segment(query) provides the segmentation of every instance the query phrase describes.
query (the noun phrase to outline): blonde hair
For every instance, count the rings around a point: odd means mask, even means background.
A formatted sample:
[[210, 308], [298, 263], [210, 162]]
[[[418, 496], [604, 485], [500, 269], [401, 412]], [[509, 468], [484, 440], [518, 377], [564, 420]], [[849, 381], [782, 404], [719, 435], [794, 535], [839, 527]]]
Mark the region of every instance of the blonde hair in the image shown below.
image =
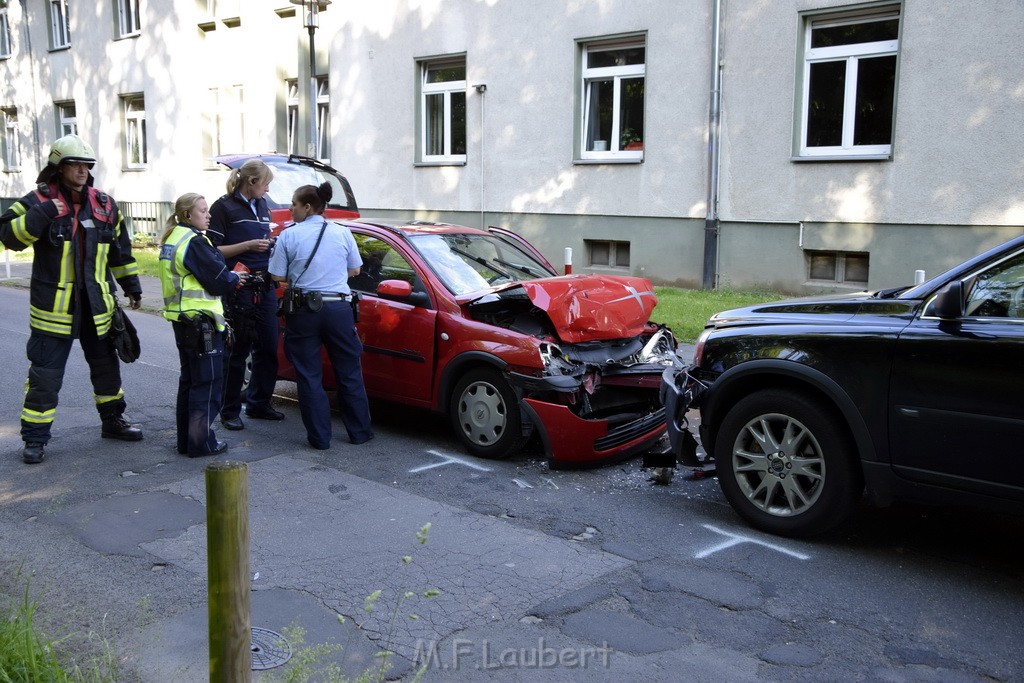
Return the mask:
[[193, 192], [189, 192], [180, 196], [175, 203], [174, 212], [167, 220], [165, 224], [165, 229], [159, 242], [164, 243], [177, 225], [187, 223], [189, 215], [199, 200], [205, 199], [204, 196]]
[[238, 168], [232, 170], [226, 184], [227, 193], [230, 195], [239, 190], [245, 181], [262, 184], [271, 182], [273, 178], [273, 173], [267, 164], [259, 159], [249, 159]]

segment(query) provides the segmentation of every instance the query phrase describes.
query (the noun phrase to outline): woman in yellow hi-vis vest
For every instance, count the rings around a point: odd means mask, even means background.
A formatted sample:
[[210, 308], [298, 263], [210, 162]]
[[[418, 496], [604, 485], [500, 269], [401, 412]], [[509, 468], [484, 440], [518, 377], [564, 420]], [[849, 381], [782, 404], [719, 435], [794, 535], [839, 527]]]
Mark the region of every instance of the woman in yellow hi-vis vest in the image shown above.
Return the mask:
[[196, 457], [224, 453], [229, 445], [217, 439], [211, 424], [220, 411], [223, 391], [224, 359], [227, 330], [221, 297], [241, 284], [243, 275], [229, 271], [219, 250], [213, 246], [205, 234], [210, 222], [208, 202], [199, 194], [187, 193], [176, 199], [174, 215], [169, 219], [161, 241], [159, 267], [164, 303], [163, 317], [172, 322], [181, 367], [176, 404], [177, 449], [180, 454]]

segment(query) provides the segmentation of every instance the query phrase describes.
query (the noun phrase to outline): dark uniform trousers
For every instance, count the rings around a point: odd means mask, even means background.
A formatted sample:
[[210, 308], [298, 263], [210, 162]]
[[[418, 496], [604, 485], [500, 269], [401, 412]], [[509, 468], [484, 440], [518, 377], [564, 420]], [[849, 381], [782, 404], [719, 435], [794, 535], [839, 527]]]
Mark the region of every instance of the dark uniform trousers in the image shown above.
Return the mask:
[[192, 323], [172, 322], [181, 367], [176, 403], [177, 449], [179, 453], [195, 456], [207, 454], [216, 449], [217, 441], [211, 425], [220, 412], [223, 395], [224, 363], [224, 333], [215, 331], [212, 336], [213, 349], [208, 352], [196, 346]]
[[[67, 363], [74, 340], [70, 338], [49, 336], [32, 329], [27, 344], [27, 357], [30, 362], [24, 406], [26, 411], [41, 414], [38, 421], [21, 420], [21, 435], [24, 442], [47, 443], [51, 436], [51, 428]], [[101, 420], [120, 417], [125, 411], [126, 405], [121, 388], [120, 364], [110, 338], [98, 339], [92, 315], [77, 315], [80, 325], [79, 340], [90, 371], [90, 377]]]
[[271, 407], [271, 400], [276, 385], [278, 368], [277, 355], [280, 328], [277, 313], [277, 294], [274, 288], [258, 293], [253, 297], [251, 292], [243, 288], [235, 296], [225, 299], [225, 309], [232, 309], [232, 317], [254, 317], [254, 323], [247, 338], [237, 338], [226, 358], [222, 419], [232, 419], [240, 416], [243, 399], [242, 392], [247, 359], [251, 349], [253, 355], [252, 370], [248, 387], [244, 400], [248, 408], [254, 412], [264, 411]]
[[310, 444], [318, 448], [328, 448], [332, 435], [329, 399], [322, 385], [322, 365], [321, 348], [325, 348], [332, 364], [338, 393], [338, 408], [352, 443], [361, 443], [372, 437], [369, 406], [361, 374], [360, 358], [362, 345], [356, 332], [351, 303], [343, 301], [326, 301], [320, 311], [314, 312], [305, 306], [287, 317], [285, 332], [285, 354], [295, 368], [299, 408]]

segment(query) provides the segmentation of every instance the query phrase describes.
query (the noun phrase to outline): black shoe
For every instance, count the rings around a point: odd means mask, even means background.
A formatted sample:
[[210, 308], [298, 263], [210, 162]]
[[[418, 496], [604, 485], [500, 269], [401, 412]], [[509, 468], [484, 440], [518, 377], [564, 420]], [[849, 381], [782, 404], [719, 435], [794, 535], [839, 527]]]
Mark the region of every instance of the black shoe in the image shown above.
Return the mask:
[[22, 458], [25, 463], [32, 464], [41, 463], [44, 459], [44, 444], [36, 442], [27, 442], [24, 447], [22, 454]]
[[190, 458], [213, 456], [221, 454], [228, 450], [228, 443], [225, 441], [217, 441], [215, 448], [211, 451], [202, 453], [189, 454]]
[[235, 431], [244, 429], [244, 424], [240, 418], [236, 416], [232, 418], [222, 418], [221, 422], [224, 428], [230, 430]]
[[358, 445], [369, 442], [374, 439], [374, 434], [370, 433], [369, 435], [361, 439], [351, 439], [351, 443], [354, 445]]
[[268, 406], [266, 408], [255, 410], [246, 409], [246, 413], [247, 417], [257, 419], [277, 421], [283, 420], [285, 416], [282, 412], [276, 410]]
[[307, 441], [312, 448], [319, 450], [330, 450], [330, 444], [319, 444], [315, 442], [307, 435]]
[[144, 439], [141, 429], [131, 424], [122, 417], [119, 416], [115, 418], [110, 418], [103, 420], [101, 434], [103, 438], [111, 438], [128, 441], [136, 441]]

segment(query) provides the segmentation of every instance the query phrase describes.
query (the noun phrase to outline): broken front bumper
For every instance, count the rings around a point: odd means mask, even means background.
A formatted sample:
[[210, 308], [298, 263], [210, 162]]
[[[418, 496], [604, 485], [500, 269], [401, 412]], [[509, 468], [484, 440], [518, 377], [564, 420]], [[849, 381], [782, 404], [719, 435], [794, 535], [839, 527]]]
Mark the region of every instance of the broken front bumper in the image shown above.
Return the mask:
[[557, 468], [592, 467], [613, 463], [649, 449], [665, 434], [665, 412], [660, 409], [629, 422], [612, 427], [608, 420], [588, 420], [575, 415], [568, 407], [527, 397], [520, 404], [534, 426], [550, 459], [551, 466]]
[[689, 374], [690, 367], [679, 365], [665, 369], [662, 375], [660, 398], [665, 410], [669, 440], [669, 450], [646, 454], [643, 463], [645, 467], [673, 467], [678, 463], [688, 467], [702, 467], [708, 464], [708, 457], [702, 458], [697, 455], [697, 443], [689, 428], [688, 411], [699, 406], [699, 400], [705, 388], [704, 384]]

